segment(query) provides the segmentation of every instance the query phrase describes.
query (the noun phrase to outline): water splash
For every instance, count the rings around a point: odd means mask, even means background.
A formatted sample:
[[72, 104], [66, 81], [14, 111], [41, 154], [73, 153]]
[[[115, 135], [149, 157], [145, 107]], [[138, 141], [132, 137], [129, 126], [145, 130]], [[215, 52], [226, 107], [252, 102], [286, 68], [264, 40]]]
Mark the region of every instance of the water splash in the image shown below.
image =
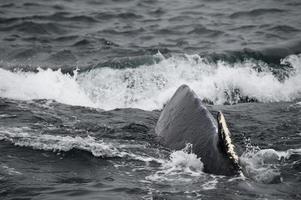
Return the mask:
[[189, 182], [194, 178], [200, 177], [204, 174], [203, 169], [203, 164], [200, 159], [196, 155], [191, 152], [192, 145], [191, 144], [187, 144], [185, 148], [181, 150], [172, 152], [169, 157], [169, 160], [167, 160], [163, 163], [162, 164], [161, 169], [154, 174], [152, 175], [147, 177], [147, 180], [156, 181], [163, 182], [161, 181], [174, 182], [172, 181], [181, 182]]
[[242, 154], [240, 158], [240, 162], [244, 175], [256, 181], [256, 182], [269, 184], [282, 182], [281, 171], [279, 167], [282, 162], [290, 158], [291, 156], [296, 154], [301, 155], [301, 149], [289, 149], [286, 151], [277, 151], [273, 149], [261, 149], [258, 147], [252, 146], [251, 144], [247, 144], [246, 151]]

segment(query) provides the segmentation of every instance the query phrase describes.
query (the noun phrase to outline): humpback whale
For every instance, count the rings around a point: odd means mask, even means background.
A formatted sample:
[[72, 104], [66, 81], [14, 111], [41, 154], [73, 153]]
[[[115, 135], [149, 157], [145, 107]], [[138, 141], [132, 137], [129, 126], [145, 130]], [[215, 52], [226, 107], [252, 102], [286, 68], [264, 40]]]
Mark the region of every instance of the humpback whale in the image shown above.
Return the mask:
[[224, 117], [221, 111], [219, 112], [216, 119], [212, 115], [204, 105], [199, 97], [195, 93], [195, 92], [186, 85], [180, 86], [172, 97], [163, 108], [155, 128], [155, 132], [159, 137], [159, 142], [173, 150], [179, 150], [184, 148], [188, 143], [192, 144], [192, 152], [196, 154], [200, 158], [204, 165], [204, 172], [220, 175], [225, 175], [229, 176], [239, 174], [240, 168], [237, 155], [234, 150], [234, 146], [231, 141], [230, 134]]

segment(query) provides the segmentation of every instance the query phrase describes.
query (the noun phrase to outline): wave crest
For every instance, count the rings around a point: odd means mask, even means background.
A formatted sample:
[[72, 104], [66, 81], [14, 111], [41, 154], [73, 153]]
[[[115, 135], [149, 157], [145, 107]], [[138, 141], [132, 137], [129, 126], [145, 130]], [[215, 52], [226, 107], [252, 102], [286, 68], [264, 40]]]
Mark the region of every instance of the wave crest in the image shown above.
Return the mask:
[[[169, 58], [164, 58], [160, 53], [156, 57], [160, 57], [159, 61], [149, 65], [141, 65], [135, 68], [115, 69], [106, 67], [100, 68], [96, 68], [71, 76], [62, 72], [49, 69], [44, 70], [40, 69], [37, 73], [29, 72], [11, 72], [0, 68], [0, 97], [25, 100], [34, 99], [53, 99], [59, 102], [67, 104], [101, 108], [106, 109], [133, 107], [147, 110], [160, 109], [172, 95], [181, 84], [187, 84], [203, 99], [214, 104], [230, 104], [255, 101], [267, 102], [292, 101], [301, 97], [301, 55], [291, 55], [282, 60], [282, 65], [290, 66], [285, 69], [285, 73], [289, 74], [287, 78], [283, 79], [279, 79], [273, 68], [273, 70], [265, 63], [260, 61], [248, 60], [232, 64], [222, 61], [215, 62], [213, 63], [197, 55], [173, 56]], [[282, 73], [280, 68], [276, 73]]]

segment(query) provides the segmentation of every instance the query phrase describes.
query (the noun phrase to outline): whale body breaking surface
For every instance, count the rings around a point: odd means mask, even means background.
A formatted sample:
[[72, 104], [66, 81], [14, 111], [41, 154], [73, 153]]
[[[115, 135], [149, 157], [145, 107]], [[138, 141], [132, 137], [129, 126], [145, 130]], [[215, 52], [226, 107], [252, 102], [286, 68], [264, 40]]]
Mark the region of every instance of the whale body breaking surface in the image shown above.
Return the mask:
[[234, 146], [231, 141], [230, 133], [227, 127], [225, 119], [222, 113], [220, 111], [216, 119], [215, 119], [202, 102], [200, 98], [186, 85], [182, 85], [177, 90], [173, 96], [164, 107], [158, 120], [155, 131], [158, 136], [161, 143], [171, 149], [178, 150], [183, 149], [188, 144], [192, 144], [192, 152], [198, 156], [204, 164], [204, 172], [220, 175], [235, 175], [239, 173], [240, 169], [238, 162], [238, 157], [234, 150]]

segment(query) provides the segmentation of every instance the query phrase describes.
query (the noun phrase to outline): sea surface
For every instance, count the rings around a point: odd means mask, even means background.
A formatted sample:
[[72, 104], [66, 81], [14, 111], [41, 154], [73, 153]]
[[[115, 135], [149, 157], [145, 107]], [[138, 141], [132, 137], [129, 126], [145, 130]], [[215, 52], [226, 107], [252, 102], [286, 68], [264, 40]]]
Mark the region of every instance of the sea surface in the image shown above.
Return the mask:
[[[117, 0], [0, 0], [0, 200], [29, 199], [38, 200], [83, 199], [138, 200], [231, 199], [243, 200], [265, 199], [301, 199], [301, 1], [297, 0]], [[154, 129], [162, 108], [181, 84], [188, 84], [205, 103], [214, 116], [220, 110], [224, 112], [242, 167], [242, 175], [228, 177], [204, 173], [202, 160], [187, 148], [175, 152], [159, 144]]]

